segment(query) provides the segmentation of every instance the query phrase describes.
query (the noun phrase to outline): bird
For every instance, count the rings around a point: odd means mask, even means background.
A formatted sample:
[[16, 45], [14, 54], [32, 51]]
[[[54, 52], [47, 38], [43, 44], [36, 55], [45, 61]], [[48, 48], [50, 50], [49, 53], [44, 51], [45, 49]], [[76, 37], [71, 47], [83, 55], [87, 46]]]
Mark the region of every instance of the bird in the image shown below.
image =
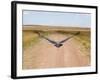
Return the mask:
[[37, 32], [40, 37], [45, 39], [54, 45], [55, 47], [59, 48], [64, 45], [62, 44], [76, 35], [80, 34], [80, 32], [78, 32], [66, 38], [65, 39], [58, 42], [57, 42], [46, 37], [42, 35], [38, 32]]

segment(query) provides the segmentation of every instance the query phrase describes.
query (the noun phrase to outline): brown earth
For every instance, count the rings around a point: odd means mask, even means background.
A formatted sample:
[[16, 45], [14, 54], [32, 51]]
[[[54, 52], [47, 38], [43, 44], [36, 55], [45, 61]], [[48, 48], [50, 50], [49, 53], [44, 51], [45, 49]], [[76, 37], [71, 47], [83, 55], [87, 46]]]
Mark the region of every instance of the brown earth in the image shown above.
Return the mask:
[[[81, 45], [78, 41], [73, 38], [72, 38], [64, 43], [62, 44], [64, 45], [59, 48], [56, 47], [52, 44], [46, 40], [42, 38], [39, 39], [41, 39], [40, 42], [37, 43], [37, 45], [32, 45], [26, 49], [23, 50], [23, 69], [29, 69], [44, 68], [56, 68], [60, 67], [58, 68], [63, 67], [73, 67], [88, 66], [90, 65], [90, 60], [89, 56], [82, 54], [85, 53], [89, 53], [85, 51], [81, 51], [80, 49]], [[56, 33], [57, 34], [52, 34], [47, 37], [51, 38], [51, 39], [56, 41], [58, 40], [60, 41], [66, 38], [66, 36], [62, 34]]]

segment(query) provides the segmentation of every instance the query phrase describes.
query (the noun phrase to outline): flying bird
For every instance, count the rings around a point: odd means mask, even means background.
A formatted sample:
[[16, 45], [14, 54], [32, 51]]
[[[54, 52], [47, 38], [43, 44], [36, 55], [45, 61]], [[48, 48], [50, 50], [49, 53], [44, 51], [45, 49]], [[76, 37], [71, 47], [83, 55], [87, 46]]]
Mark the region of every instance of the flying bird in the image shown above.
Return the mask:
[[43, 38], [47, 40], [51, 43], [54, 44], [55, 47], [59, 48], [60, 47], [64, 45], [62, 44], [76, 35], [80, 34], [80, 32], [78, 32], [69, 37], [65, 38], [67, 39], [62, 40], [59, 42], [54, 41], [42, 35], [38, 32], [38, 35]]

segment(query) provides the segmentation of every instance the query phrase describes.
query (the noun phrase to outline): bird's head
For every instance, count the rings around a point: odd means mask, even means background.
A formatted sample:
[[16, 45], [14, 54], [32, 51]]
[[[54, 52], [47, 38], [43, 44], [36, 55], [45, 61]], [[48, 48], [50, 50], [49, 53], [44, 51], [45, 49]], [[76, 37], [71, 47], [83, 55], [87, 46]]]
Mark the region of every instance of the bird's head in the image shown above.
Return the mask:
[[62, 44], [55, 44], [56, 47], [59, 48], [64, 45]]

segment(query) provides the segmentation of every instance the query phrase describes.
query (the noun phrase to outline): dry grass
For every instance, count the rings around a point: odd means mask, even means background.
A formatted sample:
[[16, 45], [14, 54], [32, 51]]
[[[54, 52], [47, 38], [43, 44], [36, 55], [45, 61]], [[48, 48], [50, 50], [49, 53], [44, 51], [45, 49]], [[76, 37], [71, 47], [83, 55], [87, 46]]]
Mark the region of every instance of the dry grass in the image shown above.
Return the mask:
[[[80, 66], [86, 66], [90, 65], [90, 48], [91, 44], [90, 37], [90, 31], [80, 31], [80, 34], [76, 36], [75, 36], [67, 42], [66, 41], [62, 47], [58, 49], [54, 47], [52, 47], [52, 44], [47, 44], [49, 43], [44, 40], [45, 39], [40, 38], [36, 32], [38, 32], [35, 30], [26, 30], [24, 31], [23, 29], [23, 49], [24, 47], [23, 56], [23, 69], [31, 69], [44, 68], [61, 67], [67, 67], [71, 66], [73, 67], [82, 65]], [[65, 31], [61, 30], [55, 31], [45, 31], [39, 30], [37, 31], [39, 32], [45, 36], [49, 37], [50, 38], [55, 40], [57, 39], [58, 41], [66, 38], [67, 37], [72, 35], [78, 31]], [[68, 62], [69, 61], [71, 62]]]
[[[35, 44], [35, 43], [39, 42], [39, 36], [33, 31], [34, 32], [30, 31], [23, 31], [23, 47], [27, 47], [31, 45], [31, 44]], [[80, 34], [74, 38], [77, 40], [81, 43], [82, 43], [82, 44], [85, 48], [85, 49], [89, 50], [90, 48], [90, 32], [80, 32]], [[44, 36], [48, 36], [53, 33], [53, 34], [56, 33], [60, 33], [67, 36], [68, 34], [72, 34], [76, 32], [69, 31], [71, 32], [60, 31], [52, 32], [47, 31], [49, 32], [41, 32]]]
[[32, 45], [35, 45], [38, 41], [39, 43], [39, 39], [37, 34], [33, 32], [29, 31], [23, 31], [23, 47], [24, 49]]
[[[53, 32], [53, 34], [58, 33], [62, 34], [67, 36], [71, 34], [71, 35], [77, 32], [77, 29], [76, 31], [77, 27], [76, 29], [75, 28], [70, 31], [69, 28], [67, 29], [68, 28], [64, 29], [66, 28], [62, 29], [58, 28], [60, 29], [54, 28], [54, 30], [49, 29], [47, 26], [47, 28], [45, 27], [43, 30], [43, 26], [41, 29], [37, 30], [36, 27], [32, 27], [35, 29], [29, 30], [30, 29], [29, 27], [27, 31], [27, 28], [23, 28], [23, 49], [25, 49], [31, 46], [32, 44], [32, 46], [37, 44], [40, 40], [40, 38], [36, 32], [41, 32], [44, 36], [48, 36], [52, 34]], [[78, 44], [82, 45], [80, 47], [80, 49], [83, 53], [85, 50], [85, 53], [83, 54], [90, 56], [91, 43], [90, 36], [90, 29], [86, 28], [88, 29], [83, 29], [79, 28], [78, 31], [80, 31], [80, 34], [73, 38], [78, 42]], [[45, 31], [45, 28], [47, 29]]]
[[90, 31], [88, 32], [83, 32], [85, 33], [81, 32], [80, 35], [76, 36], [75, 38], [80, 44], [81, 45], [83, 46], [80, 46], [80, 49], [83, 53], [85, 50], [85, 53], [84, 54], [88, 56], [90, 56], [91, 44], [90, 35]]

